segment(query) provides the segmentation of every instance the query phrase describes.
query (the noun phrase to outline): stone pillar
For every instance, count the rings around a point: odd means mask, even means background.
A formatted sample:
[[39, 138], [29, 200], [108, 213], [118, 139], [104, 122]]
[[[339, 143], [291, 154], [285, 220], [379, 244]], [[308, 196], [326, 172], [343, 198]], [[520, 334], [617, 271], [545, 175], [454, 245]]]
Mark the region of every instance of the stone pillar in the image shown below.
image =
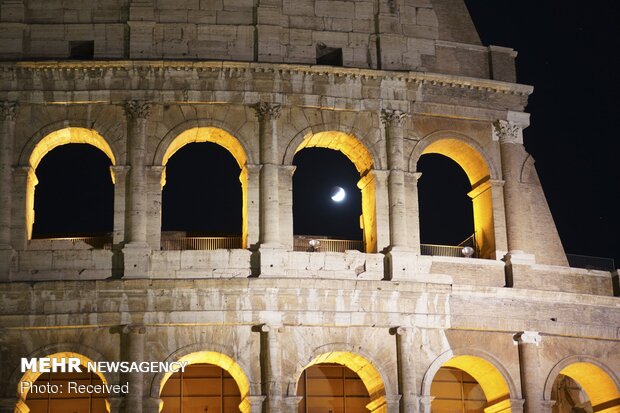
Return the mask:
[[165, 169], [165, 166], [146, 166], [147, 182], [147, 227], [146, 231], [147, 237], [147, 243], [151, 249], [155, 251], [160, 250], [161, 238], [161, 227], [162, 195], [162, 175]]
[[280, 248], [279, 209], [278, 133], [278, 121], [281, 111], [281, 105], [261, 102], [253, 106], [260, 123], [260, 161], [262, 165], [260, 176], [260, 247], [275, 248]]
[[390, 217], [390, 250], [406, 250], [408, 246], [406, 216], [405, 193], [405, 182], [403, 148], [403, 124], [407, 115], [401, 111], [395, 110], [383, 110], [381, 114], [381, 118], [385, 126], [387, 142], [387, 151], [388, 167], [390, 171], [388, 179], [388, 184], [389, 188], [388, 193]]
[[279, 191], [279, 204], [280, 208], [279, 212], [280, 222], [280, 245], [286, 250], [292, 251], [294, 243], [293, 224], [293, 176], [297, 166], [291, 165], [281, 165], [278, 167]]
[[[382, 252], [390, 246], [390, 219], [389, 210], [388, 179], [390, 171], [384, 170], [371, 170], [373, 179], [372, 182], [375, 198], [374, 205], [374, 217], [369, 217], [374, 219], [374, 232], [376, 233], [375, 250], [367, 252]], [[366, 189], [362, 189], [362, 201], [365, 202], [364, 198]], [[357, 186], [360, 187], [361, 179]], [[367, 188], [371, 185], [366, 185], [365, 188]]]
[[396, 338], [399, 390], [401, 395], [400, 406], [400, 411], [404, 413], [417, 413], [419, 405], [416, 378], [416, 361], [417, 353], [413, 342], [414, 336], [413, 332], [411, 328], [397, 327], [390, 331]]
[[541, 365], [541, 361], [539, 351], [539, 347], [542, 342], [542, 338], [538, 332], [528, 331], [524, 331], [515, 336], [518, 345], [519, 361], [520, 365], [522, 394], [525, 401], [524, 409], [524, 413], [551, 413], [551, 406], [546, 406], [543, 399], [545, 372]]
[[259, 243], [260, 231], [260, 178], [261, 165], [250, 164], [246, 164], [244, 168], [247, 174], [247, 215], [247, 247], [252, 249]]
[[422, 174], [419, 171], [414, 173], [405, 173], [405, 184], [406, 198], [405, 202], [407, 215], [406, 216], [407, 225], [408, 245], [410, 249], [413, 253], [420, 254], [421, 250], [419, 215], [418, 182]]
[[12, 165], [14, 138], [15, 122], [18, 103], [5, 101], [0, 103], [0, 206], [0, 250], [8, 250], [12, 249], [11, 242], [11, 217], [12, 193], [13, 189], [12, 182]]
[[125, 108], [127, 120], [127, 140], [128, 146], [127, 150], [130, 167], [128, 179], [126, 211], [126, 226], [125, 235], [126, 243], [123, 250], [125, 260], [124, 271], [127, 278], [148, 276], [150, 248], [147, 242], [147, 177], [145, 165], [146, 149], [146, 126], [151, 106], [148, 102], [131, 100], [126, 102]]
[[29, 166], [21, 166], [13, 168], [13, 193], [11, 213], [11, 244], [14, 250], [22, 250], [26, 249], [28, 241], [30, 238], [34, 221], [34, 189], [38, 182], [33, 169]]
[[534, 256], [529, 248], [528, 239], [531, 233], [527, 213], [528, 209], [523, 204], [523, 195], [520, 183], [521, 179], [520, 175], [524, 164], [528, 156], [523, 144], [522, 128], [511, 122], [500, 120], [494, 123], [494, 137], [499, 140], [502, 165], [502, 172], [504, 180], [504, 204], [505, 210], [508, 253], [512, 257], [522, 261], [534, 263]]
[[110, 169], [113, 177], [114, 187], [114, 207], [113, 230], [113, 246], [121, 245], [125, 238], [125, 217], [126, 205], [127, 183], [127, 176], [130, 168], [127, 166], [111, 166]]
[[[121, 342], [125, 350], [125, 355], [124, 360], [129, 361], [135, 361], [139, 362], [144, 361], [144, 348], [145, 334], [146, 330], [144, 326], [140, 325], [124, 325], [121, 331], [122, 335]], [[143, 373], [137, 372], [131, 372], [126, 374], [126, 380], [129, 384], [129, 393], [125, 396], [124, 413], [142, 413], [144, 390], [144, 380]]]
[[261, 380], [263, 393], [267, 396], [265, 412], [278, 412], [283, 411], [282, 371], [282, 359], [279, 327], [275, 326], [261, 325], [259, 329], [261, 336]]
[[504, 200], [504, 187], [505, 181], [501, 180], [490, 180], [493, 211], [493, 222], [495, 246], [495, 254], [494, 258], [498, 260], [503, 258], [508, 251], [506, 227], [506, 220]]

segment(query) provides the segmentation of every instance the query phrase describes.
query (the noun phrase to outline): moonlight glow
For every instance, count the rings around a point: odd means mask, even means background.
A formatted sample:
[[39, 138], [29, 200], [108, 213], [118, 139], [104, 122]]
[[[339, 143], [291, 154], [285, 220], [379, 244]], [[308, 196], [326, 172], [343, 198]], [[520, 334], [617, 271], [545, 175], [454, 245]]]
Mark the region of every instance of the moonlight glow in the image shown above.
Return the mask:
[[342, 187], [334, 187], [332, 191], [332, 194], [331, 199], [335, 202], [341, 202], [345, 199], [346, 195], [346, 193]]

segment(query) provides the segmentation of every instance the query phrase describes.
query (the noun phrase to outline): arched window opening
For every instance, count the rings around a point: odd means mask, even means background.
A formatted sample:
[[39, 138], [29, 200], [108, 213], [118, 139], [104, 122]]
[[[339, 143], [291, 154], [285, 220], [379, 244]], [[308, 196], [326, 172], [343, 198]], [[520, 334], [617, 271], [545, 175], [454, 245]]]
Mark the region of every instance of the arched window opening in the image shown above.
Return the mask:
[[463, 257], [462, 248], [468, 246], [474, 248], [474, 257], [479, 255], [476, 246], [474, 231], [474, 215], [472, 201], [468, 194], [471, 190], [471, 185], [466, 174], [459, 164], [446, 156], [438, 154], [425, 154], [420, 159], [417, 165], [417, 170], [423, 174], [418, 182], [421, 250], [424, 255], [443, 255], [459, 257]]
[[366, 407], [370, 402], [369, 393], [360, 377], [352, 370], [342, 365], [330, 363], [324, 363], [311, 366], [304, 370], [298, 384], [297, 395], [302, 397], [298, 409], [299, 413], [329, 412], [336, 413], [353, 413], [370, 412]]
[[578, 383], [570, 377], [560, 374], [556, 379], [554, 383], [551, 395], [551, 399], [555, 401], [555, 403], [552, 408], [552, 413], [573, 413], [578, 412], [585, 413], [593, 412], [592, 406], [588, 396]]
[[162, 249], [198, 249], [241, 248], [243, 244], [242, 233], [242, 194], [241, 169], [235, 157], [224, 147], [212, 142], [187, 143], [175, 152], [167, 162], [162, 197]]
[[[295, 238], [295, 251], [309, 251], [313, 250], [339, 252], [347, 250], [357, 250], [364, 251], [364, 244], [362, 227], [362, 194], [357, 184], [360, 180], [360, 175], [356, 167], [347, 156], [337, 150], [314, 147], [307, 147], [296, 153], [293, 162], [296, 168], [293, 178], [293, 222]], [[321, 243], [317, 246], [311, 246], [311, 240], [317, 240]]]
[[551, 391], [551, 399], [557, 401], [553, 409], [553, 413], [576, 412], [620, 412], [620, 390], [607, 372], [595, 364], [587, 362], [575, 362], [561, 369], [553, 383]]
[[470, 375], [464, 371], [457, 368], [449, 367], [442, 367], [436, 374], [431, 387], [431, 397], [433, 397], [432, 407], [433, 413], [484, 413], [484, 409], [487, 403], [485, 395], [479, 383]]
[[34, 381], [27, 394], [26, 401], [30, 413], [70, 412], [75, 413], [108, 413], [106, 399], [108, 395], [104, 387], [92, 387], [98, 391], [80, 391], [79, 386], [100, 386], [104, 383], [98, 375], [87, 371], [86, 366], [80, 366], [81, 373], [74, 372], [56, 373], [43, 373]]
[[34, 205], [34, 221], [31, 238], [39, 239], [44, 238], [80, 240], [88, 243], [97, 248], [111, 247], [114, 210], [114, 186], [110, 170], [111, 160], [108, 155], [98, 148], [89, 144], [70, 143], [55, 147], [45, 154], [36, 165], [35, 173], [38, 183], [35, 188]]
[[163, 402], [162, 413], [192, 413], [196, 412], [223, 413], [240, 412], [241, 395], [239, 387], [234, 379], [225, 369], [212, 364], [200, 363], [186, 366], [184, 371], [173, 374], [166, 382], [161, 392], [160, 398]]

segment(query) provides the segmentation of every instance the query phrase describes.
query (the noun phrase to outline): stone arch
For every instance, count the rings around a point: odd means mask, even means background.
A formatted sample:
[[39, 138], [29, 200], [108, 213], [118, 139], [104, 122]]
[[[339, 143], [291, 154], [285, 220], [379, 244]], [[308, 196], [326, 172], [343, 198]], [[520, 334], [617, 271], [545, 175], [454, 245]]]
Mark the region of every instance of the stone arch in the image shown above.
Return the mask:
[[441, 154], [455, 161], [465, 171], [472, 188], [468, 195], [472, 199], [474, 220], [474, 227], [477, 249], [483, 258], [496, 258], [495, 216], [494, 212], [492, 180], [497, 180], [500, 175], [490, 157], [481, 146], [473, 139], [456, 131], [438, 131], [430, 134], [420, 140], [413, 150], [409, 158], [409, 170], [413, 172], [417, 171], [417, 164], [421, 156], [425, 154]]
[[298, 133], [289, 143], [284, 154], [283, 164], [291, 166], [295, 154], [304, 148], [315, 147], [337, 150], [341, 152], [354, 164], [360, 175], [360, 179], [357, 184], [362, 196], [362, 218], [365, 252], [376, 252], [377, 248], [376, 209], [376, 187], [374, 170], [380, 158], [373, 150], [368, 148], [355, 132], [359, 132], [352, 127], [344, 131], [341, 125], [329, 125], [323, 124], [306, 128]]
[[342, 365], [348, 368], [354, 372], [360, 377], [370, 396], [371, 401], [369, 407], [372, 412], [385, 412], [387, 400], [392, 396], [398, 393], [396, 389], [390, 382], [386, 380], [388, 376], [383, 372], [380, 364], [366, 353], [363, 349], [353, 345], [344, 343], [335, 343], [318, 347], [306, 357], [300, 360], [296, 367], [292, 381], [288, 383], [287, 390], [288, 396], [295, 396], [298, 382], [304, 370], [311, 366], [323, 363], [332, 363]]
[[[97, 130], [76, 126], [66, 126], [67, 122], [60, 123], [65, 127], [58, 129], [58, 124], [50, 125], [42, 129], [33, 136], [25, 146], [20, 154], [19, 165], [23, 166], [27, 168], [26, 201], [26, 208], [25, 219], [27, 239], [31, 239], [35, 215], [34, 206], [35, 192], [35, 188], [38, 183], [36, 175], [36, 169], [43, 157], [52, 150], [59, 146], [74, 143], [89, 144], [99, 149], [110, 159], [112, 166], [116, 165], [117, 160], [119, 155], [102, 135]], [[112, 168], [110, 171], [113, 184], [115, 181], [115, 177]]]
[[[81, 365], [86, 366], [88, 363], [106, 360], [102, 355], [90, 347], [81, 344], [63, 343], [61, 344], [55, 344], [43, 347], [28, 355], [28, 358], [50, 358], [54, 359], [71, 358], [77, 358], [81, 360]], [[42, 373], [37, 373], [29, 371], [22, 374], [18, 366], [11, 376], [10, 385], [7, 387], [16, 389], [18, 400], [15, 407], [15, 413], [29, 412], [26, 402], [28, 392], [22, 393], [20, 383], [26, 381], [31, 382], [35, 382]], [[104, 384], [112, 383], [113, 384], [118, 382], [118, 376], [115, 374], [107, 374], [96, 372], [97, 376], [101, 379]], [[110, 412], [109, 400], [106, 400], [106, 410]]]
[[[250, 383], [243, 367], [239, 364], [230, 356], [224, 353], [224, 349], [218, 346], [212, 345], [205, 347], [198, 345], [192, 345], [179, 350], [168, 357], [164, 362], [188, 362], [189, 365], [202, 363], [211, 364], [219, 367], [228, 372], [234, 379], [240, 391], [241, 397], [241, 402], [239, 406], [241, 413], [250, 413], [251, 404], [249, 399], [250, 393]], [[158, 373], [154, 378], [151, 387], [151, 397], [157, 399], [159, 396], [167, 381], [173, 374], [169, 372], [167, 373]], [[198, 348], [213, 348], [219, 347], [219, 351], [207, 350], [201, 350]], [[159, 411], [163, 410], [163, 403], [160, 403]]]
[[448, 350], [437, 357], [431, 364], [427, 370], [422, 381], [421, 388], [421, 394], [424, 396], [431, 396], [431, 386], [434, 378], [439, 369], [444, 366], [458, 368], [466, 372], [474, 378], [480, 385], [489, 403], [496, 402], [492, 405], [508, 409], [511, 405], [511, 399], [521, 399], [521, 394], [510, 374], [500, 361], [490, 354], [481, 350], [465, 348], [463, 349]]
[[[592, 405], [596, 411], [615, 412], [620, 412], [620, 380], [614, 372], [601, 362], [593, 357], [582, 355], [568, 356], [556, 364], [552, 369], [546, 379], [543, 396], [545, 400], [551, 400], [551, 394], [554, 383], [559, 374], [567, 375], [580, 385], [588, 396]], [[598, 405], [599, 409], [595, 409]], [[608, 405], [608, 407], [601, 407]]]
[[184, 146], [190, 143], [211, 142], [221, 146], [231, 153], [235, 159], [241, 170], [239, 177], [242, 189], [242, 248], [247, 248], [248, 230], [248, 175], [247, 166], [249, 153], [243, 143], [232, 134], [228, 129], [224, 129], [221, 122], [188, 121], [172, 129], [161, 141], [155, 153], [153, 165], [162, 165], [161, 185], [162, 189], [166, 182], [166, 165], [171, 156]]

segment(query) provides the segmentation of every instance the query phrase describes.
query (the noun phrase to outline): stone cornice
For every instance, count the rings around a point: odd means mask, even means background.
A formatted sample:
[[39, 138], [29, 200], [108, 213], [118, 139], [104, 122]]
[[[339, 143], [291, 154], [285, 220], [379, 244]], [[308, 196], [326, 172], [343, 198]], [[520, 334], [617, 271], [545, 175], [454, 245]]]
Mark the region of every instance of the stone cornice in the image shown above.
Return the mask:
[[492, 80], [423, 72], [405, 71], [393, 71], [353, 68], [287, 64], [231, 62], [212, 61], [206, 62], [176, 61], [95, 61], [83, 62], [68, 61], [14, 62], [0, 63], [0, 73], [13, 72], [23, 73], [36, 72], [55, 74], [69, 74], [74, 75], [81, 72], [84, 76], [100, 76], [106, 71], [130, 71], [143, 76], [150, 74], [159, 75], [169, 72], [222, 72], [230, 74], [257, 73], [278, 74], [282, 75], [299, 74], [314, 76], [330, 76], [357, 79], [386, 80], [463, 89], [478, 90], [494, 93], [528, 96], [534, 91], [532, 86], [511, 83]]

